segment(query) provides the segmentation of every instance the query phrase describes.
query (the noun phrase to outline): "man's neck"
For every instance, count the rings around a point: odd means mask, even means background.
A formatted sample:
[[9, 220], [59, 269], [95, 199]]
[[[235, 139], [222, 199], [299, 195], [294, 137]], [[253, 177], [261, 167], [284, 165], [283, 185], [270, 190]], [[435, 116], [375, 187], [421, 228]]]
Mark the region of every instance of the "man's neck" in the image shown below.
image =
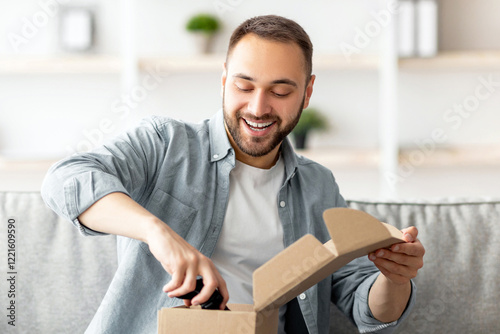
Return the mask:
[[278, 159], [279, 155], [280, 149], [281, 144], [275, 147], [271, 152], [264, 156], [258, 157], [254, 157], [244, 153], [237, 146], [231, 142], [232, 146], [235, 151], [236, 159], [241, 162], [250, 166], [262, 169], [269, 169], [273, 167], [276, 163]]

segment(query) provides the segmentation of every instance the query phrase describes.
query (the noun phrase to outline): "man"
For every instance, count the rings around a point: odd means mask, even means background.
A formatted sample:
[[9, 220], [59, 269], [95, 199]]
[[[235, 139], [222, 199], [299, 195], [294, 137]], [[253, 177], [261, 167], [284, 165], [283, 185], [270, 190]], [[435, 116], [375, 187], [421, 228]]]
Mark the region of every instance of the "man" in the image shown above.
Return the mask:
[[[230, 41], [222, 79], [223, 110], [201, 124], [189, 124], [167, 118], [153, 117], [109, 143], [89, 153], [76, 155], [62, 161], [51, 168], [42, 188], [43, 198], [55, 211], [71, 220], [85, 236], [109, 233], [118, 235], [118, 269], [107, 293], [88, 330], [92, 333], [152, 333], [156, 331], [156, 313], [159, 308], [179, 305], [176, 297], [194, 290], [197, 276], [203, 277], [204, 289], [190, 302], [195, 305], [205, 302], [217, 287], [224, 299], [220, 307], [224, 308], [227, 302], [252, 303], [251, 273], [255, 269], [306, 233], [311, 233], [324, 242], [330, 239], [322, 218], [323, 210], [345, 205], [331, 172], [318, 164], [296, 155], [286, 137], [298, 122], [302, 110], [308, 106], [315, 79], [312, 73], [312, 46], [308, 36], [296, 22], [277, 16], [263, 16], [247, 20], [235, 30]], [[373, 264], [367, 258], [355, 260], [309, 290], [280, 310], [280, 333], [328, 333], [331, 300], [354, 321], [361, 330], [371, 332], [389, 332], [406, 316], [414, 300], [414, 288], [411, 281], [423, 263], [424, 248], [418, 240], [415, 227], [403, 231], [408, 242], [369, 254]]]

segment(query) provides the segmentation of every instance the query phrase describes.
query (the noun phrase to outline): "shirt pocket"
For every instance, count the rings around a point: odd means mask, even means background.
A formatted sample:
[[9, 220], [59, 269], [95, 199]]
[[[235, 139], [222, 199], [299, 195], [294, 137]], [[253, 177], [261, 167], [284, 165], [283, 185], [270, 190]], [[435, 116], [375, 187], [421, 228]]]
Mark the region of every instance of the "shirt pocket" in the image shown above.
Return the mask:
[[[160, 219], [185, 240], [192, 226], [196, 212], [195, 209], [181, 202], [161, 189], [157, 188], [146, 206], [146, 209]], [[150, 254], [149, 247], [143, 243], [142, 248]]]

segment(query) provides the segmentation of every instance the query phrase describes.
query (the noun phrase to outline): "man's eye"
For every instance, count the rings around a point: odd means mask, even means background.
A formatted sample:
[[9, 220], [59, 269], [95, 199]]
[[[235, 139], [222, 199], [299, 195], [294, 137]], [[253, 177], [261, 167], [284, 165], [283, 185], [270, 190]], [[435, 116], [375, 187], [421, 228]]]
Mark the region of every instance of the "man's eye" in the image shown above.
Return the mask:
[[285, 97], [289, 95], [291, 93], [281, 93], [273, 92], [273, 94], [277, 97]]
[[235, 85], [238, 90], [244, 92], [249, 92], [252, 90], [249, 88], [244, 88], [237, 85]]

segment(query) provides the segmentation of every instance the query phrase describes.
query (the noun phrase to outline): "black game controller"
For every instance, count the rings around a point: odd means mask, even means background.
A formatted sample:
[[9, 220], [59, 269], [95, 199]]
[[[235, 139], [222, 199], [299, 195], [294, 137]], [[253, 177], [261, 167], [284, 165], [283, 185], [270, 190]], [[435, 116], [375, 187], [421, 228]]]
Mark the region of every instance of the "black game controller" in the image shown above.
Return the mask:
[[[222, 301], [223, 301], [223, 298], [218, 289], [216, 289], [210, 298], [205, 302], [201, 304], [202, 309], [207, 309], [218, 310]], [[195, 290], [184, 295], [178, 297], [176, 298], [182, 299], [186, 299], [190, 300], [200, 293], [200, 292], [204, 286], [202, 278], [198, 278], [196, 282], [196, 286]], [[229, 310], [226, 305], [225, 310]]]

